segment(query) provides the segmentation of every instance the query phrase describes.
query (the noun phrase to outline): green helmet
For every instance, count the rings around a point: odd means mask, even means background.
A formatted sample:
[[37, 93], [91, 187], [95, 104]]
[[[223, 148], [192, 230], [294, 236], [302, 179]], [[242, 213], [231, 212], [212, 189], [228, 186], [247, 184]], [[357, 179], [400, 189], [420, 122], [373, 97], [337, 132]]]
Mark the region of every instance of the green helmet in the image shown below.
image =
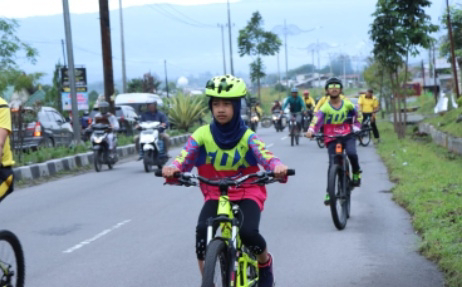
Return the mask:
[[247, 93], [246, 85], [243, 79], [235, 77], [231, 75], [221, 75], [223, 76], [218, 76], [211, 79], [207, 82], [206, 86], [206, 90], [205, 92], [207, 96], [221, 98], [225, 98], [229, 99], [236, 98], [245, 97]]

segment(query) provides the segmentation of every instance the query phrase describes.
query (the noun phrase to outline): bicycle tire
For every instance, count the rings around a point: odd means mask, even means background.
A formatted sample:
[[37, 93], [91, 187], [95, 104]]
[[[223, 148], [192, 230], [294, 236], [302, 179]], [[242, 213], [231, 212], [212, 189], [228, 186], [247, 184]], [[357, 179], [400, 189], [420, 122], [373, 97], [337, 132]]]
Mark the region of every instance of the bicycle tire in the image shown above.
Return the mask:
[[[12, 285], [5, 284], [5, 286], [20, 287], [24, 287], [25, 279], [25, 264], [23, 251], [19, 240], [15, 234], [7, 230], [2, 230], [0, 233], [0, 243], [5, 242], [10, 245], [13, 251], [14, 255], [15, 263], [4, 262], [10, 264], [15, 264], [13, 271], [15, 271], [16, 278], [16, 282], [8, 282]], [[5, 274], [2, 274], [0, 280], [0, 284], [7, 283], [3, 281]], [[0, 249], [0, 256], [4, 256]], [[0, 261], [2, 261], [2, 258], [0, 258]]]
[[[343, 181], [343, 172], [341, 168], [338, 164], [332, 164], [329, 169], [328, 186], [328, 191], [330, 199], [330, 208], [333, 222], [335, 226], [338, 230], [343, 230], [347, 223], [347, 209], [345, 200], [341, 201], [343, 196], [344, 198], [346, 193], [345, 193]], [[340, 212], [338, 209], [338, 203], [340, 203]]]
[[318, 147], [322, 149], [323, 148], [325, 147], [325, 144], [323, 139], [319, 138], [317, 140]]
[[[202, 283], [201, 287], [220, 287], [218, 286], [228, 287], [230, 275], [228, 266], [229, 264], [227, 256], [227, 246], [225, 242], [221, 239], [217, 239], [210, 242], [207, 248], [205, 260], [204, 274], [202, 279]], [[215, 282], [216, 269], [217, 263], [220, 265], [221, 280], [220, 280], [222, 285], [217, 285], [215, 284], [220, 282]]]
[[[364, 131], [363, 131], [359, 137], [358, 136], [360, 145], [364, 147], [368, 146], [371, 140], [371, 131], [372, 130], [368, 129]], [[365, 136], [362, 136], [363, 135]]]

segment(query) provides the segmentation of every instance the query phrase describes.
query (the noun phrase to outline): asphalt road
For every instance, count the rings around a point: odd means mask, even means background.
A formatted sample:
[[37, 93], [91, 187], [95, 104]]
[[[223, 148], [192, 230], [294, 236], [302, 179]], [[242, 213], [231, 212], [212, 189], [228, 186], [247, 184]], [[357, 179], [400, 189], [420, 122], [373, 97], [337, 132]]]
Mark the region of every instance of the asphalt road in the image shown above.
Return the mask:
[[[165, 287], [200, 286], [200, 278], [196, 264], [194, 246], [196, 222], [203, 200], [200, 192], [194, 188], [163, 186], [163, 180], [145, 173], [141, 163], [133, 161], [117, 165], [113, 171], [92, 172], [18, 190], [3, 201], [0, 207], [0, 227], [14, 231], [20, 237], [25, 253], [27, 269], [26, 285], [36, 287], [64, 286], [68, 287], [87, 286], [111, 287], [128, 286], [160, 286]], [[326, 149], [320, 150], [315, 143], [303, 138], [299, 147], [290, 147], [286, 132], [277, 134], [273, 129], [262, 129], [258, 132], [272, 151], [298, 173], [286, 184], [274, 184], [268, 187], [269, 195], [262, 218], [261, 230], [275, 259], [276, 286], [288, 287], [323, 286], [411, 286], [428, 287], [443, 286], [442, 275], [435, 266], [417, 253], [419, 241], [410, 224], [410, 216], [392, 201], [389, 191], [392, 186], [388, 179], [387, 172], [372, 146], [366, 148], [358, 147], [361, 164], [364, 171], [362, 187], [354, 191], [352, 201], [352, 215], [345, 230], [339, 232], [333, 225], [329, 209], [322, 204], [326, 186], [327, 160]], [[178, 148], [170, 152], [176, 156]]]

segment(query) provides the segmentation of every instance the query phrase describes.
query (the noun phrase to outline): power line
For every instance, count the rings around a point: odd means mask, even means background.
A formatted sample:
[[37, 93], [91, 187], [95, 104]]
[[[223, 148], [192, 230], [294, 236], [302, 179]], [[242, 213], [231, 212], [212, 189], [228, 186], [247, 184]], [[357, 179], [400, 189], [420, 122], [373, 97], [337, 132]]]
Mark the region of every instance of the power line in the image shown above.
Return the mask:
[[148, 7], [149, 7], [160, 14], [177, 22], [179, 22], [186, 25], [198, 28], [206, 28], [202, 25], [200, 25], [193, 23], [192, 23], [180, 18], [157, 4], [158, 5], [154, 4], [152, 5], [148, 5]]
[[198, 25], [204, 26], [204, 28], [206, 27], [211, 28], [215, 28], [215, 26], [209, 24], [205, 24], [198, 21], [194, 19], [193, 19], [187, 15], [175, 8], [173, 5], [169, 4], [164, 4], [168, 7], [179, 14], [181, 16], [185, 18], [190, 19], [188, 20], [194, 23], [194, 22]]

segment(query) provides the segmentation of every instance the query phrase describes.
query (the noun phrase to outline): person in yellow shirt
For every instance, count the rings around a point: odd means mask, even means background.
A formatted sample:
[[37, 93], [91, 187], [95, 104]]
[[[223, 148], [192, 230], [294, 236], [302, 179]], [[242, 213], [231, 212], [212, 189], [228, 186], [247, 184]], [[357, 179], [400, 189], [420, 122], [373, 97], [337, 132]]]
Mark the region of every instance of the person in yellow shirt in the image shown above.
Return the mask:
[[[315, 109], [314, 110], [314, 114], [316, 114], [325, 103], [329, 102], [330, 98], [330, 96], [326, 95], [321, 98], [316, 105]], [[341, 101], [345, 99], [345, 97], [342, 93], [340, 96]]]
[[0, 202], [9, 194], [13, 191], [14, 175], [12, 167], [14, 163], [12, 151], [10, 145], [10, 139], [9, 137], [12, 131], [11, 122], [11, 114], [10, 109], [7, 103], [4, 99], [0, 98], [0, 156], [1, 160], [0, 169]]
[[370, 117], [372, 131], [373, 131], [374, 138], [379, 142], [380, 142], [380, 137], [379, 132], [377, 128], [376, 121], [376, 114], [379, 110], [379, 102], [377, 98], [373, 95], [373, 90], [369, 89], [366, 94], [361, 96], [359, 99], [358, 104], [359, 104], [359, 108], [363, 115], [363, 121], [364, 121]]
[[316, 106], [315, 101], [310, 95], [310, 94], [309, 90], [304, 90], [304, 97], [305, 105], [307, 109], [307, 110], [311, 110]]

